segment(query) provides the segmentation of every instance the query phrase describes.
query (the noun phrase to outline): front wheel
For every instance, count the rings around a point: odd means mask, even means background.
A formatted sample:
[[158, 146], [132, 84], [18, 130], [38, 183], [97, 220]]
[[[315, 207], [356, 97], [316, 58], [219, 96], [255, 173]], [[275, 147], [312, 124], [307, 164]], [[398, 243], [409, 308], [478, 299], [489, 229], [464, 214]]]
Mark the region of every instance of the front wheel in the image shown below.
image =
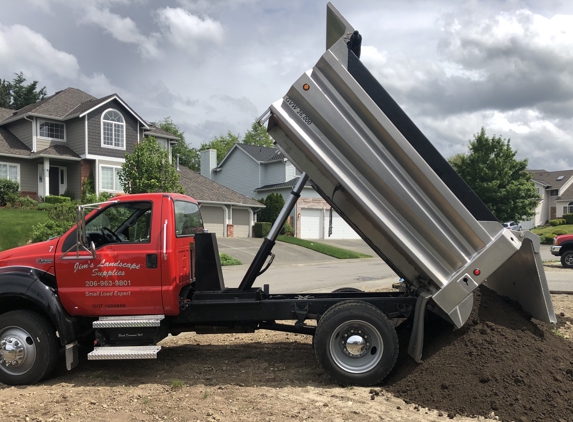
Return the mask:
[[568, 268], [573, 268], [573, 250], [568, 250], [562, 254], [561, 259], [562, 266]]
[[377, 384], [385, 378], [394, 366], [398, 356], [398, 338], [394, 328], [384, 313], [374, 306], [368, 303], [360, 301], [346, 301], [335, 305], [328, 309], [319, 321], [314, 338], [314, 348], [317, 359], [322, 368], [337, 382], [343, 385], [354, 385], [367, 386]]
[[27, 310], [8, 311], [0, 316], [0, 382], [10, 385], [23, 385], [36, 383], [49, 375], [54, 369], [57, 363], [58, 355], [58, 344], [54, 329], [45, 318], [34, 312]]

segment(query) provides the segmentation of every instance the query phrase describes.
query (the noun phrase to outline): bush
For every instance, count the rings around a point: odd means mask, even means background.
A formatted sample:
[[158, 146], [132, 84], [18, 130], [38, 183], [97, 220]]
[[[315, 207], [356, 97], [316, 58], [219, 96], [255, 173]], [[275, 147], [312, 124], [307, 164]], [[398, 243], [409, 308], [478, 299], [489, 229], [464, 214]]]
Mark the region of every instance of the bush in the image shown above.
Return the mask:
[[570, 214], [564, 214], [563, 217], [566, 221], [566, 224], [573, 224], [573, 213], [568, 213]]
[[267, 222], [256, 222], [254, 225], [254, 236], [259, 238], [266, 237], [268, 234], [272, 226], [271, 223]]
[[242, 265], [242, 262], [224, 253], [220, 253], [220, 258], [221, 266], [241, 265]]
[[286, 223], [285, 223], [281, 230], [281, 232], [280, 234], [289, 236], [293, 236], [294, 230], [293, 232], [293, 228], [288, 222]]
[[14, 198], [10, 195], [11, 197], [8, 203], [9, 206], [13, 208], [20, 209], [24, 209], [28, 210], [37, 208], [38, 203], [37, 201], [27, 196], [17, 196]]
[[55, 204], [66, 203], [70, 203], [71, 199], [68, 197], [63, 196], [49, 195], [51, 196], [46, 196], [45, 201], [46, 203]]
[[0, 179], [0, 206], [3, 206], [7, 204], [9, 199], [11, 195], [19, 195], [19, 184], [14, 181], [6, 179]]
[[54, 204], [52, 208], [48, 210], [48, 217], [52, 220], [66, 224], [68, 227], [72, 225], [76, 222], [77, 216], [77, 208], [74, 204], [68, 203], [62, 203], [58, 204]]
[[38, 204], [37, 209], [37, 210], [42, 211], [48, 211], [54, 208], [54, 206], [56, 205], [43, 202], [43, 203]]
[[258, 201], [264, 203], [265, 206], [266, 207], [259, 211], [259, 215], [258, 219], [262, 222], [267, 222], [274, 223], [283, 207], [285, 203], [284, 199], [281, 194], [277, 193], [271, 193], [265, 198], [264, 202]]
[[542, 236], [540, 238], [541, 243], [546, 244], [551, 244], [553, 243], [553, 239], [557, 236], [556, 235], [552, 233], [549, 233]]
[[556, 235], [561, 235], [569, 233], [566, 231], [568, 230], [562, 229], [555, 229], [551, 232]]
[[50, 238], [62, 235], [71, 227], [71, 225], [61, 221], [48, 220], [47, 222], [43, 223], [39, 223], [33, 227], [32, 242], [38, 242], [47, 240]]
[[72, 190], [68, 188], [67, 188], [63, 194], [62, 195], [63, 197], [67, 197], [71, 199], [69, 200], [74, 200], [75, 198], [75, 196]]
[[558, 219], [552, 219], [554, 220], [550, 220], [549, 223], [552, 226], [557, 226], [561, 224], [561, 221]]

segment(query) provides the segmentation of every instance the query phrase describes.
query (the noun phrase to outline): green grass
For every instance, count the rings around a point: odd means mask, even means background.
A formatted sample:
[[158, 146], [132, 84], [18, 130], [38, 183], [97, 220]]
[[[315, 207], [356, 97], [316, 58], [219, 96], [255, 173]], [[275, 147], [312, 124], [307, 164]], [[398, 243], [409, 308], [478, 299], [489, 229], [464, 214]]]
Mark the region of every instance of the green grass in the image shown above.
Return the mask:
[[24, 245], [29, 241], [32, 235], [32, 227], [38, 223], [48, 221], [48, 212], [33, 210], [25, 210], [5, 208], [0, 208], [0, 251]]
[[220, 253], [220, 258], [221, 266], [241, 265], [242, 265], [242, 262], [224, 253]]
[[279, 235], [278, 240], [283, 242], [297, 245], [303, 247], [340, 259], [370, 258], [370, 255], [363, 254], [356, 252], [343, 249], [320, 243], [315, 241], [310, 241], [289, 236]]
[[566, 233], [573, 233], [573, 225], [569, 224], [564, 224], [566, 225], [551, 226], [547, 226], [539, 228], [535, 228], [531, 230], [533, 233], [539, 236], [553, 233], [557, 230], [564, 231], [566, 231]]

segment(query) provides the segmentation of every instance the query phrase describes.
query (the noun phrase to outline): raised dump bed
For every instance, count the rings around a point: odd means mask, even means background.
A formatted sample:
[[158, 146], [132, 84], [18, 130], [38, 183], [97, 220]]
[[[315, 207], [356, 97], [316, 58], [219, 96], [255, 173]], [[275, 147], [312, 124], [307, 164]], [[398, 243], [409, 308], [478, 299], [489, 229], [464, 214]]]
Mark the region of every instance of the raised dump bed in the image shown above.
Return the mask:
[[484, 282], [499, 293], [516, 300], [535, 318], [548, 322], [556, 321], [539, 252], [539, 238], [529, 232], [515, 232], [505, 229], [365, 67], [359, 59], [361, 37], [329, 2], [327, 16], [327, 49], [314, 67], [305, 73], [294, 83], [285, 96], [270, 106], [268, 131], [285, 155], [300, 169], [307, 173], [317, 191], [373, 249], [419, 296], [420, 307], [428, 303], [438, 305], [434, 309], [460, 328], [467, 320], [473, 304], [473, 291]]

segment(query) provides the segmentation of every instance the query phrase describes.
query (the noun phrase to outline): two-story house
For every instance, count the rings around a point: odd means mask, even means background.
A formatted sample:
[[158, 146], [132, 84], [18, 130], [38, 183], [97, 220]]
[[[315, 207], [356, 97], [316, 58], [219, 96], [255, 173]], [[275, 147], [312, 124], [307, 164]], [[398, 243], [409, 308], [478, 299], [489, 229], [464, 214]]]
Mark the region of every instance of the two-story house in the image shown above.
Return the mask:
[[[220, 163], [217, 163], [216, 150], [201, 151], [201, 175], [246, 196], [257, 199], [266, 197], [269, 193], [281, 193], [286, 200], [301, 174], [295, 167], [278, 149], [242, 144], [235, 144]], [[328, 238], [330, 222], [330, 206], [308, 183], [304, 188], [294, 210], [291, 215], [291, 219], [296, 237], [312, 239]], [[333, 212], [332, 219], [332, 238], [359, 238], [356, 233], [340, 216]]]
[[168, 150], [177, 141], [176, 137], [146, 122], [115, 93], [98, 99], [78, 89], [68, 88], [19, 110], [0, 109], [0, 177], [19, 181], [21, 193], [44, 198], [49, 195], [61, 195], [67, 192], [77, 199], [81, 195], [82, 184], [92, 173], [95, 183], [96, 193], [103, 192], [117, 193], [122, 191], [118, 176], [125, 154], [133, 152], [134, 146], [146, 135], [155, 136]]
[[546, 170], [527, 170], [531, 175], [537, 191], [541, 198], [536, 208], [534, 217], [530, 220], [522, 223], [522, 228], [529, 229], [544, 224], [549, 220], [559, 218], [568, 213], [573, 213], [573, 170], [548, 171]]

